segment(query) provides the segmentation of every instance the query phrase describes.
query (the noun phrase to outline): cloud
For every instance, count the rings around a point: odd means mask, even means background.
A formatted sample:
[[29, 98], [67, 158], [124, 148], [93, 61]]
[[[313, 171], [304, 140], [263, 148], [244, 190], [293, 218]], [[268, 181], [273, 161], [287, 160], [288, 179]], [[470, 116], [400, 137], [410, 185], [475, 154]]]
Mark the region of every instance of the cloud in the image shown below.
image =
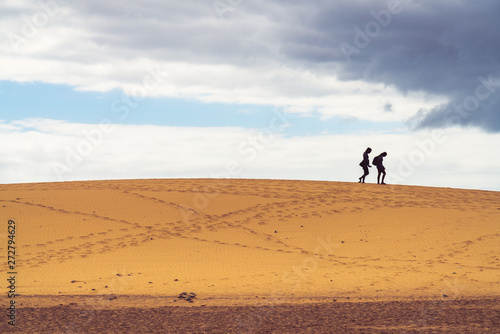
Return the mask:
[[[382, 134], [362, 133], [347, 135], [322, 135], [290, 137], [283, 136], [283, 123], [276, 119], [269, 119], [269, 126], [258, 129], [248, 129], [231, 127], [198, 128], [143, 125], [93, 124], [81, 124], [39, 119], [2, 123], [0, 130], [0, 183], [111, 179], [154, 178], [218, 178], [222, 177], [241, 178], [264, 178], [344, 181], [353, 182], [360, 176], [361, 170], [358, 164], [366, 147], [372, 147], [375, 155], [386, 150], [389, 156], [384, 160], [388, 171], [388, 181], [393, 184], [407, 184], [500, 190], [500, 181], [495, 177], [500, 160], [494, 155], [500, 134], [483, 134], [476, 130], [451, 129], [446, 132], [423, 130], [411, 134], [403, 133]], [[367, 181], [374, 182], [376, 171], [372, 169]]]
[[[351, 52], [343, 52], [346, 60], [339, 68], [340, 78], [362, 80], [370, 82], [381, 82], [395, 87], [404, 92], [420, 91], [445, 97], [448, 101], [434, 106], [415, 109], [418, 114], [413, 120], [417, 128], [432, 127], [443, 127], [455, 125], [480, 127], [489, 131], [500, 131], [498, 81], [500, 77], [498, 53], [500, 49], [499, 37], [500, 25], [496, 15], [500, 9], [500, 4], [495, 1], [484, 1], [480, 4], [467, 1], [396, 1], [401, 4], [400, 13], [391, 13], [389, 2], [381, 1], [370, 2], [370, 6], [362, 5], [358, 0], [342, 6], [331, 5], [330, 10], [324, 10], [314, 22], [320, 22], [320, 29], [331, 33], [325, 41], [325, 47], [334, 47], [343, 43], [352, 47]], [[455, 113], [454, 121], [450, 122], [444, 117], [449, 109], [456, 110], [455, 105], [467, 103], [470, 96], [475, 96], [477, 87], [485, 80], [496, 82], [488, 96], [472, 106], [466, 117]], [[328, 20], [328, 17], [343, 17], [349, 20]], [[350, 31], [343, 33], [350, 26]]]
[[[213, 102], [288, 105], [298, 108], [311, 108], [323, 114], [356, 117], [361, 119], [404, 121], [419, 113], [414, 119], [416, 128], [449, 126], [442, 119], [445, 111], [474, 93], [479, 78], [500, 78], [498, 58], [500, 24], [496, 14], [500, 9], [500, 2], [488, 0], [477, 3], [465, 0], [436, 2], [416, 0], [337, 1], [221, 0], [226, 6], [221, 9], [214, 5], [215, 1], [198, 0], [142, 1], [95, 1], [42, 0], [43, 6], [24, 1], [2, 3], [0, 30], [5, 38], [0, 49], [0, 60], [4, 66], [0, 79], [19, 81], [38, 81], [69, 84], [77, 89], [103, 91], [119, 88], [132, 95], [144, 84], [144, 78], [153, 67], [168, 74], [157, 88], [145, 91], [146, 96], [164, 96], [199, 99], [204, 102]], [[498, 112], [499, 100], [496, 92], [468, 117], [458, 120], [450, 125], [475, 126], [495, 132], [500, 130]], [[390, 100], [393, 112], [388, 113], [380, 106]]]
[[384, 111], [389, 112], [393, 112], [393, 106], [390, 102], [386, 102], [383, 107]]
[[456, 94], [450, 103], [438, 105], [430, 109], [422, 109], [407, 122], [415, 128], [433, 128], [458, 125], [465, 127], [473, 126], [481, 128], [489, 132], [500, 132], [500, 112], [497, 110], [500, 105], [500, 94], [497, 96], [500, 86], [500, 80], [485, 79], [484, 77], [479, 77], [478, 84], [474, 89], [469, 91], [469, 95], [464, 91], [462, 95]]
[[[113, 1], [104, 4], [98, 1], [72, 2], [58, 9], [52, 17], [39, 7], [32, 5], [30, 10], [11, 11], [1, 25], [8, 43], [3, 44], [0, 60], [7, 65], [0, 75], [4, 80], [35, 81], [69, 84], [80, 90], [104, 91], [119, 88], [132, 95], [143, 87], [145, 77], [152, 71], [163, 73], [160, 85], [145, 92], [146, 96], [169, 96], [214, 102], [286, 105], [323, 111], [328, 115], [332, 114], [381, 121], [389, 120], [378, 108], [378, 95], [401, 97], [397, 90], [379, 83], [368, 83], [361, 80], [338, 81], [336, 69], [330, 66], [322, 68], [315, 55], [308, 59], [298, 58], [299, 54], [309, 53], [324, 32], [314, 30], [304, 17], [304, 13], [313, 14], [320, 9], [300, 2], [283, 4], [279, 2], [241, 2], [237, 8], [220, 17], [210, 1], [156, 1], [120, 3]], [[391, 120], [405, 120], [414, 108], [412, 104], [416, 100], [418, 106], [432, 107], [435, 102], [413, 93], [399, 100], [401, 114], [393, 114]], [[36, 17], [48, 17], [46, 25]]]

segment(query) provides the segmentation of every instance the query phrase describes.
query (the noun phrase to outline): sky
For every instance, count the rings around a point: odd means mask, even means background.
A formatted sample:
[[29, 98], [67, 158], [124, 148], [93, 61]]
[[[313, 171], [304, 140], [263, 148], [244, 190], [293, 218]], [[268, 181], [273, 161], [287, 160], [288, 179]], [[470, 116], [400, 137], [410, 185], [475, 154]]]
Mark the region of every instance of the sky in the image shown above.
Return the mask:
[[[52, 182], [57, 181], [153, 178], [255, 178], [339, 181], [356, 182], [363, 172], [358, 165], [367, 146], [373, 148], [371, 158], [385, 151], [386, 183], [500, 191], [499, 165], [500, 123], [500, 1], [351, 0], [161, 0], [102, 1], [48, 0], [3, 0], [0, 9], [0, 183]], [[365, 181], [376, 182], [375, 167]]]

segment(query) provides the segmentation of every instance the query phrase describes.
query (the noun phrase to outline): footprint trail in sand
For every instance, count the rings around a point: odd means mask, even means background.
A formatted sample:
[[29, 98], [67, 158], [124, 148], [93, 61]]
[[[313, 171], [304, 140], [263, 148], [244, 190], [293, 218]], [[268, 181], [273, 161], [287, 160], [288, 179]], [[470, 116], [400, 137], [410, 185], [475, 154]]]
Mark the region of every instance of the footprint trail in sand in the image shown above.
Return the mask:
[[[499, 293], [500, 193], [468, 190], [399, 186], [380, 187], [376, 185], [328, 182], [265, 180], [174, 179], [170, 180], [134, 180], [0, 185], [0, 202], [4, 220], [15, 219], [17, 226], [18, 271], [24, 282], [20, 288], [24, 294], [89, 294], [108, 293], [173, 295], [185, 290], [208, 294], [270, 294], [276, 291], [298, 295], [350, 293], [363, 295], [438, 294], [445, 290], [463, 294]], [[6, 234], [0, 244], [0, 260], [6, 261]]]

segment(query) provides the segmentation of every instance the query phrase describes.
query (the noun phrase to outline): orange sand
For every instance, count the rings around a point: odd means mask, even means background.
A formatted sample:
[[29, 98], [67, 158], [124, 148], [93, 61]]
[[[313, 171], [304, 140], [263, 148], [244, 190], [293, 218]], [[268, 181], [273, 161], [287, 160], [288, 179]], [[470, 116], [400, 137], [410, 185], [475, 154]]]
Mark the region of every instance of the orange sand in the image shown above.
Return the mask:
[[0, 185], [0, 202], [1, 214], [0, 254], [2, 278], [7, 273], [7, 221], [12, 218], [16, 223], [17, 292], [22, 295], [133, 295], [176, 296], [183, 291], [193, 291], [201, 298], [278, 298], [282, 300], [293, 297], [356, 296], [374, 298], [424, 296], [471, 296], [500, 295], [500, 192], [405, 186], [380, 186], [372, 184], [271, 180], [174, 179], [170, 180], [128, 180]]

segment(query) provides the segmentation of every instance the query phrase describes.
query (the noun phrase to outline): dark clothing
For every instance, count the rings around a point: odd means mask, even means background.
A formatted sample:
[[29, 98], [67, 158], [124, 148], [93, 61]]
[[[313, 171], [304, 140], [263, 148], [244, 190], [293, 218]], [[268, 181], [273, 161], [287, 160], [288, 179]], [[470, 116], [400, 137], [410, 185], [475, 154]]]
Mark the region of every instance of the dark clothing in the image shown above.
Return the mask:
[[365, 182], [365, 178], [369, 173], [368, 167], [371, 167], [369, 161], [368, 153], [372, 151], [368, 149], [363, 153], [363, 159], [359, 164], [363, 169], [364, 173], [359, 179], [359, 183], [363, 183]]
[[385, 171], [385, 167], [383, 165], [383, 156], [379, 155], [381, 156], [378, 156], [378, 160], [377, 169], [380, 171]]
[[[383, 165], [384, 152], [382, 154], [376, 157], [377, 161], [377, 168], [378, 172], [377, 181], [378, 184], [385, 184], [384, 180], [386, 175], [385, 168]], [[380, 181], [380, 177], [382, 176], [382, 178]]]
[[364, 176], [367, 176], [369, 173], [368, 165], [361, 165], [361, 168], [362, 166], [364, 172]]
[[367, 173], [367, 169], [365, 169], [369, 164], [369, 160], [368, 153], [366, 152], [364, 152], [363, 157], [363, 161], [358, 165], [362, 166], [365, 171], [366, 175]]

